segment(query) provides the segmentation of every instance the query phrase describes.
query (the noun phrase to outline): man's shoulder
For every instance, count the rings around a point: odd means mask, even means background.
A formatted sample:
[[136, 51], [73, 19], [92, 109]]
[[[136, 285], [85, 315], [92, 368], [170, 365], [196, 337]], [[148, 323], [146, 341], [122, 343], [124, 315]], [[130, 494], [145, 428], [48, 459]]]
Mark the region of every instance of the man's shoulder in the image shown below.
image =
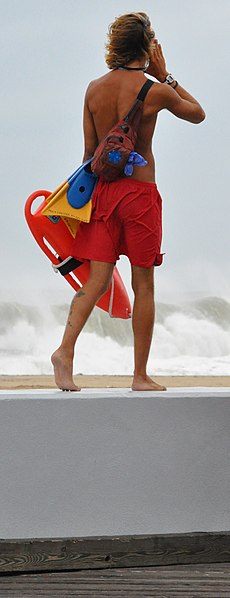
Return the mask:
[[175, 92], [171, 89], [169, 85], [162, 83], [154, 81], [154, 84], [149, 91], [145, 102], [147, 104], [153, 104], [157, 106], [157, 110], [161, 110], [161, 109], [166, 107], [168, 102], [172, 96]]
[[98, 87], [105, 83], [106, 81], [109, 77], [110, 73], [104, 73], [106, 74], [102, 75], [99, 77], [90, 81], [87, 88], [87, 92], [89, 89], [89, 91]]

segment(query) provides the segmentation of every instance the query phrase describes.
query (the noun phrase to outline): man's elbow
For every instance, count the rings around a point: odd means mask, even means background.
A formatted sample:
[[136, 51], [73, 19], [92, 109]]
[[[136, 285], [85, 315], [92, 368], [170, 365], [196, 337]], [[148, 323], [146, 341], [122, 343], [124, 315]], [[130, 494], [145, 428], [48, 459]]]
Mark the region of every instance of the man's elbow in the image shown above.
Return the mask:
[[200, 105], [199, 107], [197, 107], [195, 112], [193, 116], [194, 116], [192, 121], [194, 124], [198, 124], [202, 122], [203, 122], [206, 117], [206, 115], [204, 111]]
[[83, 163], [88, 160], [92, 158], [94, 154], [94, 152], [92, 151], [86, 150], [83, 155]]
[[98, 140], [97, 142], [93, 144], [89, 144], [85, 145], [83, 159], [83, 161], [89, 160], [89, 159], [93, 158], [94, 154], [98, 144]]

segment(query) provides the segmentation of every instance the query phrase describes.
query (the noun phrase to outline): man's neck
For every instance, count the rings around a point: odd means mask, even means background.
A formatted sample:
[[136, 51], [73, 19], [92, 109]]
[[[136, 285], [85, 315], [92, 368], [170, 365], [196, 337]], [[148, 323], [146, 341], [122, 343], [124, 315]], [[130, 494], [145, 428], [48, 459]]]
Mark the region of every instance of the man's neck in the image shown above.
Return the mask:
[[118, 68], [122, 70], [139, 71], [144, 71], [147, 69], [148, 65], [147, 63], [143, 64], [143, 60], [139, 61], [135, 60], [135, 61], [130, 62], [123, 66]]

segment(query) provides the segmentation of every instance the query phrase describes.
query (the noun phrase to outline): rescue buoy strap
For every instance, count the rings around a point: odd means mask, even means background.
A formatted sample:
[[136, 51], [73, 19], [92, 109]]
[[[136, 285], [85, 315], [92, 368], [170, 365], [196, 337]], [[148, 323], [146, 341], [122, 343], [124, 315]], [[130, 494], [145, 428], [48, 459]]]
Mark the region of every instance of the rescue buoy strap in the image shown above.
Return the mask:
[[62, 276], [64, 276], [68, 274], [80, 266], [83, 262], [80, 261], [71, 256], [69, 256], [69, 257], [62, 261], [60, 257], [58, 259], [60, 260], [60, 264], [56, 265], [57, 264], [52, 264], [53, 268], [55, 272], [60, 272]]

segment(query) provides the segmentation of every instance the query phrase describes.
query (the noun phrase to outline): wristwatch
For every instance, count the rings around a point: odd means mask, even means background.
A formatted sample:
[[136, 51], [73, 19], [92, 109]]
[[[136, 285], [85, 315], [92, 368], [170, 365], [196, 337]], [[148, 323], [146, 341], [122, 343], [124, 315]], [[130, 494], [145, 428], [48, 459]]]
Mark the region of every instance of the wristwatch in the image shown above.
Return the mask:
[[175, 80], [173, 76], [171, 75], [173, 74], [168, 74], [163, 82], [164, 83], [168, 83], [166, 84], [171, 85]]

